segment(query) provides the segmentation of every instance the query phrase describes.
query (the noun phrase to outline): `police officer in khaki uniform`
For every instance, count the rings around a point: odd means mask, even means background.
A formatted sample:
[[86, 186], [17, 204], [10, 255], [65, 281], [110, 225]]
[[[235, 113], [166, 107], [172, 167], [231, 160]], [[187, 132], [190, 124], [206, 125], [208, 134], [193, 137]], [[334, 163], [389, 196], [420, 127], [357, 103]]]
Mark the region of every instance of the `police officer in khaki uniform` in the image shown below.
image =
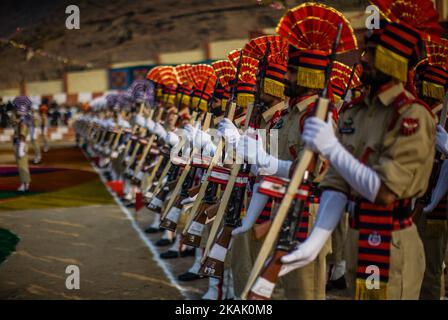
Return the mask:
[[[289, 98], [287, 114], [282, 116], [271, 129], [278, 129], [278, 159], [271, 155], [267, 154], [260, 143], [256, 143], [248, 134], [241, 137], [236, 151], [252, 162], [256, 163], [259, 170], [266, 174], [287, 178], [289, 177], [292, 161], [301, 158], [303, 147], [301, 137], [301, 129], [306, 118], [311, 115], [319, 90], [324, 88], [325, 73], [324, 71], [329, 62], [328, 57], [331, 49], [329, 45], [336, 36], [336, 32], [321, 33], [326, 35], [319, 38], [309, 37], [308, 28], [313, 28], [313, 32], [320, 32], [319, 28], [328, 29], [326, 24], [341, 23], [346, 27], [344, 45], [338, 47], [337, 51], [342, 52], [357, 49], [355, 37], [347, 22], [340, 13], [326, 6], [306, 3], [289, 11], [282, 19], [277, 28], [278, 33], [289, 42], [287, 70], [285, 82], [286, 86], [285, 93]], [[329, 240], [320, 252], [318, 259], [306, 267], [289, 274], [280, 279], [278, 288], [282, 286], [283, 292], [274, 293], [274, 298], [299, 299], [325, 299], [326, 267], [326, 257], [331, 248]], [[308, 228], [301, 236], [299, 231], [299, 241], [303, 241], [313, 223], [318, 203], [309, 203]], [[259, 213], [255, 211], [242, 221], [242, 230], [248, 230], [253, 224]], [[322, 22], [321, 26], [316, 25], [311, 26], [304, 22], [310, 17]], [[316, 183], [321, 179], [320, 170], [316, 170], [317, 174], [313, 178]], [[313, 196], [317, 197], [318, 189], [314, 188]], [[248, 151], [255, 145], [255, 153]]]
[[[282, 259], [285, 269], [290, 270], [301, 267], [314, 260], [336, 226], [348, 203], [351, 219], [347, 242], [347, 280], [350, 289], [356, 299], [418, 299], [425, 266], [423, 246], [411, 217], [415, 198], [423, 195], [426, 190], [434, 156], [435, 120], [431, 111], [403, 88], [408, 76], [408, 69], [414, 66], [418, 58], [420, 35], [414, 28], [419, 20], [413, 13], [393, 7], [388, 11], [397, 22], [390, 23], [381, 29], [369, 34], [366, 53], [362, 61], [364, 69], [363, 82], [371, 88], [366, 94], [341, 110], [336, 135], [329, 123], [314, 117], [306, 121], [303, 139], [307, 146], [320, 153], [329, 160], [331, 167], [320, 186], [325, 189], [322, 196], [316, 225], [308, 239], [293, 252]], [[400, 23], [412, 19], [414, 27]], [[401, 46], [394, 44], [397, 38]], [[407, 41], [399, 40], [405, 35]]]
[[[439, 300], [442, 295], [442, 281], [443, 265], [448, 237], [447, 212], [447, 197], [446, 193], [448, 185], [448, 162], [444, 163], [441, 156], [436, 155], [439, 163], [434, 166], [430, 181], [429, 187], [424, 197], [420, 200], [424, 206], [423, 213], [416, 217], [419, 233], [422, 239], [425, 250], [426, 265], [424, 278], [421, 291], [420, 299], [428, 299]], [[443, 39], [427, 39], [425, 43], [426, 58], [419, 63], [415, 70], [414, 84], [419, 97], [430, 106], [437, 120], [440, 115], [443, 107], [442, 103], [445, 97], [445, 92], [448, 85], [448, 41]], [[439, 145], [443, 131], [442, 126], [438, 125], [437, 145]]]
[[[252, 112], [262, 112], [260, 127], [265, 129], [268, 133], [273, 120], [278, 118], [285, 107], [283, 78], [286, 71], [287, 48], [289, 44], [278, 36], [265, 36], [253, 39], [243, 48], [243, 54], [261, 61], [265, 54], [269, 42], [269, 53], [266, 59], [266, 65], [262, 66], [265, 70], [261, 88], [260, 99], [262, 103], [261, 110], [255, 110]], [[253, 232], [247, 232], [251, 227], [253, 223], [248, 223], [247, 218], [243, 218], [245, 226], [239, 227], [233, 231], [232, 257], [231, 260], [235, 294], [238, 298], [242, 293], [248, 278], [259, 249], [262, 244], [262, 239], [256, 239]], [[258, 176], [255, 183], [249, 205], [247, 209], [249, 216], [258, 215], [268, 202], [268, 197], [257, 192], [259, 184], [260, 176]], [[252, 173], [257, 176], [258, 172], [256, 166], [252, 166]], [[261, 139], [268, 139], [267, 135], [263, 135]], [[262, 222], [259, 218], [255, 223]], [[266, 220], [270, 218], [268, 213]]]
[[42, 159], [41, 154], [41, 150], [40, 145], [38, 139], [38, 134], [37, 129], [38, 129], [40, 125], [40, 121], [41, 121], [37, 111], [32, 108], [31, 111], [31, 116], [32, 118], [30, 128], [30, 143], [34, 151], [34, 155], [33, 164], [37, 164], [41, 163]]
[[28, 148], [26, 140], [29, 133], [29, 129], [32, 120], [31, 111], [32, 102], [27, 96], [20, 96], [13, 99], [13, 104], [15, 107], [15, 118], [13, 122], [14, 131], [13, 142], [15, 150], [15, 156], [19, 174], [21, 184], [17, 191], [28, 192], [31, 180], [30, 175], [28, 161]]

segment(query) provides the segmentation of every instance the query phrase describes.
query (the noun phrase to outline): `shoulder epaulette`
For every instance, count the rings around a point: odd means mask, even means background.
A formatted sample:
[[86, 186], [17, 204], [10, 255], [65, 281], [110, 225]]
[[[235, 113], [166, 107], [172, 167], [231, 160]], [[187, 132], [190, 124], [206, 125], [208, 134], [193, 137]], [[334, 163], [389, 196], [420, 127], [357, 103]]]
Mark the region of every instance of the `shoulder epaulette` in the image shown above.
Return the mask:
[[432, 110], [428, 104], [421, 99], [417, 98], [414, 102], [419, 105], [423, 106], [432, 116], [434, 118], [435, 118], [435, 114], [433, 110]]

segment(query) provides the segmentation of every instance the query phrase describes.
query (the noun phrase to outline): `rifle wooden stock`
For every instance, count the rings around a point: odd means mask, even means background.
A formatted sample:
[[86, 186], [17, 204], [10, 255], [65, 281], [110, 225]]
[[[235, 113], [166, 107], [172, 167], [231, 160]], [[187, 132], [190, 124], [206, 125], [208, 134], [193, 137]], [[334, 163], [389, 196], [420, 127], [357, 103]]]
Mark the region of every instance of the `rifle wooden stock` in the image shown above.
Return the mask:
[[132, 144], [132, 136], [134, 136], [137, 132], [138, 126], [136, 125], [134, 125], [132, 129], [130, 137], [127, 142], [126, 145], [126, 146], [123, 152], [125, 157], [129, 154], [129, 150]]
[[252, 300], [268, 300], [272, 298], [272, 295], [279, 277], [279, 273], [282, 267], [281, 258], [289, 252], [282, 250], [276, 250], [266, 266], [263, 269], [260, 275], [255, 282], [248, 295], [247, 299]]
[[[185, 197], [180, 194], [176, 196], [176, 200], [174, 201], [174, 205], [168, 210], [170, 210], [162, 220], [160, 224], [160, 228], [163, 228], [172, 231], [176, 231], [183, 205], [182, 206], [181, 202], [186, 199]], [[198, 188], [197, 187], [193, 187], [188, 190], [189, 196], [194, 196], [197, 192]]]
[[152, 185], [152, 183], [155, 177], [157, 172], [161, 165], [163, 161], [163, 156], [159, 156], [159, 157], [155, 165], [146, 181], [146, 185], [149, 186], [150, 189]]
[[[151, 135], [148, 140], [147, 144], [143, 150], [142, 155], [138, 163], [134, 172], [133, 178], [135, 179], [138, 173], [140, 172], [143, 165], [145, 161], [146, 157], [150, 150], [156, 138], [155, 134], [151, 134]], [[155, 119], [156, 122], [159, 122], [161, 120], [162, 112], [160, 109]], [[150, 116], [148, 117], [152, 118], [153, 114], [153, 110], [150, 111]]]
[[[127, 142], [126, 147], [124, 151], [125, 158], [128, 155], [129, 151], [130, 148], [132, 143], [132, 139], [129, 139]], [[131, 137], [136, 134], [137, 131], [139, 126], [136, 124], [134, 124], [132, 128]], [[139, 110], [138, 115], [141, 115], [143, 112], [144, 106], [143, 102], [140, 106]]]
[[[163, 188], [158, 191], [160, 192], [155, 193], [153, 198], [152, 198], [148, 207], [149, 210], [155, 213], [161, 213], [163, 204], [169, 192], [168, 188]], [[154, 205], [153, 202], [154, 199], [157, 199], [159, 203], [162, 203], [159, 205]]]
[[[302, 157], [295, 170], [285, 195], [272, 222], [271, 227], [266, 237], [260, 250], [244, 290], [241, 296], [242, 299], [247, 299], [248, 294], [264, 265], [275, 243], [284, 220], [287, 215], [292, 202], [296, 194], [298, 188], [302, 182], [305, 172], [308, 168], [313, 158], [313, 152], [306, 148], [303, 153]], [[321, 119], [325, 119], [328, 111], [329, 99], [319, 98], [317, 102], [315, 116]]]
[[105, 144], [105, 147], [109, 147], [112, 143], [114, 140], [114, 138], [117, 134], [113, 128], [111, 132], [109, 132], [109, 136], [108, 139]]
[[[158, 192], [163, 186], [162, 182], [165, 177], [171, 168], [172, 167], [172, 163], [168, 158], [168, 160], [163, 170], [162, 169], [162, 173], [158, 180], [156, 189], [154, 193]], [[182, 148], [186, 141], [183, 139], [181, 139], [179, 150]], [[193, 116], [191, 120], [190, 121], [190, 125], [194, 119]], [[167, 157], [171, 156], [168, 153]]]
[[207, 210], [205, 213], [209, 222], [213, 219], [215, 218], [219, 208], [220, 204], [219, 202], [212, 204]]
[[[209, 183], [208, 179], [210, 176], [213, 168], [220, 160], [224, 144], [221, 138], [218, 143], [217, 148], [214, 155], [211, 160], [206, 172], [205, 176], [202, 182], [199, 190], [198, 195], [194, 202], [189, 216], [188, 216], [186, 224], [182, 233], [185, 237], [187, 234], [187, 232], [197, 213], [200, 207]], [[233, 120], [236, 108], [236, 103], [231, 103], [230, 107], [229, 105], [228, 119]]]
[[201, 266], [198, 273], [200, 275], [222, 279], [224, 272], [224, 261], [226, 257], [227, 252], [231, 245], [232, 236], [232, 232], [233, 228], [229, 226], [224, 226], [216, 242], [211, 249], [210, 254], [207, 255], [205, 261]]
[[116, 135], [114, 139], [114, 141], [112, 145], [111, 150], [112, 152], [116, 150], [118, 146], [120, 139], [123, 133], [123, 128], [120, 128], [118, 133]]
[[170, 162], [169, 159], [162, 172], [162, 173], [159, 178], [155, 189], [154, 192], [154, 194], [157, 194], [163, 187], [164, 186], [163, 181], [164, 179], [167, 175], [172, 166], [171, 160]]
[[253, 228], [253, 233], [254, 237], [256, 240], [260, 240], [264, 238], [269, 231], [270, 228], [272, 224], [272, 221], [270, 220], [260, 224], [256, 224]]
[[103, 137], [103, 133], [104, 135], [105, 130], [103, 130], [101, 126], [98, 125], [98, 133], [95, 138], [95, 140], [93, 144], [94, 145], [98, 144], [102, 139]]
[[[233, 165], [230, 176], [223, 194], [218, 211], [214, 220], [212, 226], [204, 253], [203, 257], [202, 262], [204, 262], [207, 256], [214, 241], [219, 228], [226, 212], [227, 206], [236, 180], [242, 164], [236, 164]], [[244, 131], [246, 131], [249, 125], [249, 120], [251, 117], [254, 105], [250, 104], [247, 111], [246, 117], [247, 121], [245, 121], [244, 127]]]
[[126, 168], [125, 172], [129, 170], [133, 164], [135, 160], [137, 154], [140, 148], [140, 141], [138, 140], [141, 139], [142, 137], [143, 139], [146, 134], [147, 129], [143, 128], [140, 133], [139, 136], [139, 139], [138, 138], [135, 142], [129, 162]]
[[211, 160], [204, 177], [199, 189], [198, 194], [194, 202], [189, 216], [187, 220], [186, 224], [182, 233], [185, 236], [189, 227], [197, 213], [202, 204], [203, 199], [209, 183], [208, 178], [210, 177], [212, 170], [215, 165], [219, 160], [221, 156], [223, 147], [223, 142], [220, 140], [214, 155]]
[[[192, 160], [192, 158], [198, 151], [198, 149], [194, 148], [190, 155], [188, 162], [182, 172], [181, 176], [180, 176], [177, 184], [173, 192], [174, 195], [178, 195], [180, 192], [183, 184], [186, 178], [190, 172]], [[203, 127], [204, 131], [208, 130], [211, 120], [211, 113], [206, 113]], [[163, 216], [162, 215], [162, 220], [165, 218], [174, 203], [175, 197], [172, 197], [169, 201]]]
[[193, 220], [190, 224], [182, 239], [182, 244], [189, 245], [195, 247], [199, 247], [201, 242], [204, 227], [205, 227], [207, 216], [206, 212], [212, 204], [204, 203], [206, 202], [201, 202], [200, 207], [199, 205], [198, 211]]

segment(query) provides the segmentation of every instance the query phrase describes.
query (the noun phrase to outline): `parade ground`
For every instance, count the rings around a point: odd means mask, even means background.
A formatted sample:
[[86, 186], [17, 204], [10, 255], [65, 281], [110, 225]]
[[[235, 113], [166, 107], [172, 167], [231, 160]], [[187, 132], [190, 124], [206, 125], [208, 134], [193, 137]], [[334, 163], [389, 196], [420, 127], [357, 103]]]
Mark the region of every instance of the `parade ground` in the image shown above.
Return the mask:
[[[16, 312], [28, 300], [39, 307], [48, 303], [71, 306], [63, 312], [80, 312], [77, 306], [112, 305], [127, 312], [138, 308], [121, 308], [123, 304], [141, 305], [151, 318], [161, 312], [165, 319], [217, 315], [253, 315], [260, 319], [283, 312], [289, 317], [302, 314], [301, 302], [315, 312], [362, 315], [387, 311], [381, 307], [373, 309], [355, 301], [430, 300], [448, 301], [448, 0], [154, 0], [24, 1], [2, 0], [0, 6], [0, 306], [10, 304]], [[317, 307], [333, 303], [344, 310]], [[362, 311], [346, 308], [349, 301]]]
[[[177, 282], [177, 275], [186, 271], [192, 263], [193, 257], [177, 258], [175, 264], [159, 259], [158, 254], [169, 249], [155, 247], [152, 239], [141, 230], [151, 222], [152, 216], [147, 209], [141, 209], [136, 216], [133, 208], [125, 208], [118, 204], [103, 183], [100, 177], [80, 150], [71, 143], [59, 143], [45, 154], [41, 165], [31, 167], [33, 185], [27, 196], [22, 196], [12, 190], [17, 189], [18, 178], [14, 163], [13, 154], [8, 145], [2, 144], [0, 174], [0, 225], [19, 238], [14, 252], [0, 266], [0, 299], [189, 299], [198, 298], [206, 289], [206, 279], [195, 280], [194, 284]], [[70, 290], [66, 289], [66, 268], [70, 265], [77, 265], [80, 271], [80, 290]]]

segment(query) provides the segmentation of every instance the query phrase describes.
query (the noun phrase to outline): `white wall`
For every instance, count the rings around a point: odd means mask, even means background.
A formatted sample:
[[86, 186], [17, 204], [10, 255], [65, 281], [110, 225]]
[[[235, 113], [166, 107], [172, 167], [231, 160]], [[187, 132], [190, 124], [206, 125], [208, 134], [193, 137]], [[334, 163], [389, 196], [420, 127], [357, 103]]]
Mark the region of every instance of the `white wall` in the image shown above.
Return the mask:
[[26, 91], [27, 95], [50, 95], [62, 92], [63, 90], [63, 84], [61, 80], [55, 80], [57, 81], [52, 81], [32, 82], [26, 83]]
[[200, 61], [205, 60], [205, 54], [203, 48], [195, 50], [182, 51], [171, 53], [162, 53], [159, 55], [160, 63], [163, 64], [177, 64], [197, 62]]
[[71, 72], [67, 74], [67, 78], [68, 92], [70, 94], [84, 92], [102, 92], [108, 90], [108, 71], [105, 69], [98, 69], [94, 70], [79, 72]]

